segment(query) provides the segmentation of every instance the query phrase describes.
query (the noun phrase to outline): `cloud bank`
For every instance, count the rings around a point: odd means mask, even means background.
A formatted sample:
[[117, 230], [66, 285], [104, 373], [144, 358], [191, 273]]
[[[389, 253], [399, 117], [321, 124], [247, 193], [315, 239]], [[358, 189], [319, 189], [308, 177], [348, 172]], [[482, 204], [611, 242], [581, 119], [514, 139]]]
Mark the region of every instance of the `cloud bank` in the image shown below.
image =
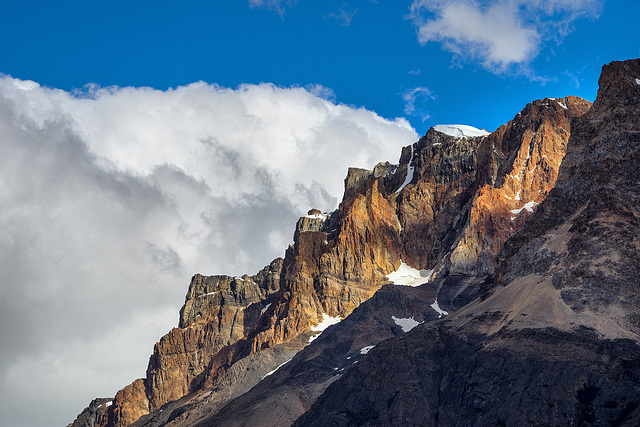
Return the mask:
[[453, 53], [455, 61], [467, 61], [478, 62], [489, 71], [499, 74], [511, 72], [527, 73], [527, 66], [539, 53], [543, 45], [552, 42], [560, 43], [564, 37], [572, 31], [574, 20], [581, 18], [598, 18], [602, 5], [601, 0], [456, 0], [449, 1], [438, 0], [413, 0], [410, 16], [417, 28], [418, 41], [422, 44], [437, 42], [442, 44], [443, 49]]
[[331, 92], [316, 86], [309, 88], [280, 88], [269, 84], [245, 85], [233, 90], [201, 82], [165, 91], [148, 88], [104, 88], [88, 86], [73, 94], [5, 76], [0, 78], [0, 209], [0, 285], [3, 296], [0, 300], [0, 402], [0, 425], [67, 425], [94, 397], [110, 395], [143, 374], [154, 342], [175, 325], [192, 274], [252, 274], [281, 254], [292, 239], [296, 218], [311, 208], [334, 210], [342, 194], [343, 179], [349, 166], [370, 167], [382, 160], [397, 161], [401, 147], [418, 139], [406, 119], [386, 120], [369, 111], [337, 104], [327, 99]]

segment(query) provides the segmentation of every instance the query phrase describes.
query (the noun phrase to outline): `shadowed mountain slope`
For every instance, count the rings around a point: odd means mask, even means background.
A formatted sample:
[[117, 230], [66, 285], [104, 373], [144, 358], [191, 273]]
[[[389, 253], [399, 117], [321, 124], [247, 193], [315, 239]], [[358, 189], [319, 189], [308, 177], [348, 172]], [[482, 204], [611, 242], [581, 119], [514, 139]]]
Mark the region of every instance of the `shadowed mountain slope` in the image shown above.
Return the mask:
[[603, 67], [598, 96], [589, 112], [573, 121], [567, 152], [555, 186], [518, 233], [507, 241], [498, 262], [498, 271], [479, 298], [439, 322], [421, 325], [404, 335], [378, 344], [355, 366], [330, 385], [306, 413], [293, 424], [298, 426], [387, 425], [478, 425], [583, 425], [640, 426], [639, 269], [640, 203], [640, 59], [613, 63]]

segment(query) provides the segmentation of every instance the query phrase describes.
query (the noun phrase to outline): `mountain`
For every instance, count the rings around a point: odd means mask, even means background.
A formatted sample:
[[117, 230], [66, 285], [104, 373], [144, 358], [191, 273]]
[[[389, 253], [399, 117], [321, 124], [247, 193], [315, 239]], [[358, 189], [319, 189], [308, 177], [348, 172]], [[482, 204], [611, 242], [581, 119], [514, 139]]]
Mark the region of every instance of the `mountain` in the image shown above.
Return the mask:
[[564, 425], [640, 425], [640, 360], [638, 302], [640, 184], [640, 60], [612, 63], [603, 67], [597, 99], [587, 113], [573, 121], [565, 158], [554, 187], [517, 234], [507, 241], [499, 259], [497, 273], [479, 298], [439, 322], [421, 325], [405, 335], [377, 345], [353, 368], [336, 380], [293, 425]]
[[337, 211], [330, 213], [311, 211], [297, 222], [293, 244], [285, 254], [254, 276], [193, 276], [180, 316], [180, 324], [156, 343], [146, 375], [118, 392], [113, 400], [95, 400], [72, 425], [124, 426], [129, 425], [390, 425], [554, 425], [596, 421], [630, 425], [637, 420], [637, 391], [639, 362], [637, 302], [637, 166], [639, 77], [638, 60], [604, 66], [595, 105], [575, 97], [534, 101], [493, 134], [458, 125], [434, 127], [414, 145], [403, 148], [398, 166], [382, 162], [370, 170], [350, 168], [345, 181], [345, 195]]

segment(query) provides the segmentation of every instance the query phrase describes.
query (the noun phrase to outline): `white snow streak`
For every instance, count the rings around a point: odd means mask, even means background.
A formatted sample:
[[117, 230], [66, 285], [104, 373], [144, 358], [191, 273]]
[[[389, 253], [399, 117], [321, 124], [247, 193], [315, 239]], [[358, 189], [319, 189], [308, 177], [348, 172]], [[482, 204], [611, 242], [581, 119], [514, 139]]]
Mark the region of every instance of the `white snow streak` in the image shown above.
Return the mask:
[[202, 298], [204, 297], [213, 295], [219, 292], [220, 291], [215, 291], [213, 292], [212, 292], [198, 296], [198, 298]]
[[403, 183], [398, 189], [395, 193], [398, 193], [407, 185], [413, 180], [414, 172], [414, 166], [410, 166], [413, 159], [413, 145], [411, 145], [411, 155], [407, 171], [407, 175], [404, 182]]
[[286, 361], [273, 370], [267, 373], [263, 378], [263, 379], [271, 375], [276, 372], [276, 371], [287, 363], [293, 359], [290, 359]]
[[437, 299], [435, 301], [431, 306], [439, 315], [439, 319], [440, 318], [444, 315], [445, 316], [449, 314], [447, 311], [441, 309], [438, 304]]
[[635, 78], [637, 79], [635, 79], [636, 83], [636, 84], [640, 85], [640, 79]]

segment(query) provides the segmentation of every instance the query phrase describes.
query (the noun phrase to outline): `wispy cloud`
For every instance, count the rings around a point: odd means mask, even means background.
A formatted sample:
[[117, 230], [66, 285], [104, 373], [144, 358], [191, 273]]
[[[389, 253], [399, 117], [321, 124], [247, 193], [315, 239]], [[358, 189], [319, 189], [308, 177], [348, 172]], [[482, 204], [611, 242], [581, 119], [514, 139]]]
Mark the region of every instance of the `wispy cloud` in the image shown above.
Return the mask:
[[421, 118], [424, 121], [431, 117], [424, 104], [428, 101], [435, 99], [435, 96], [432, 91], [425, 87], [414, 87], [416, 88], [409, 89], [402, 93], [402, 97], [405, 103], [404, 113], [408, 115]]
[[514, 72], [525, 74], [532, 74], [527, 67], [538, 54], [544, 45], [551, 42], [560, 43], [573, 29], [573, 22], [580, 18], [597, 18], [602, 6], [602, 0], [470, 0], [413, 0], [410, 16], [417, 28], [418, 40], [422, 45], [431, 42], [441, 43], [444, 49], [454, 54], [454, 61], [461, 62], [471, 61], [479, 63], [489, 71], [499, 74]]
[[[331, 92], [319, 86], [304, 88], [281, 88], [270, 84], [244, 85], [234, 90], [201, 82], [165, 91], [143, 88], [103, 88], [93, 85], [73, 94], [5, 76], [0, 78], [0, 133], [3, 153], [0, 157], [0, 286], [0, 337], [0, 400], [4, 405], [0, 421], [41, 416], [35, 425], [66, 424], [95, 396], [109, 396], [135, 378], [143, 376], [154, 342], [177, 323], [177, 314], [192, 274], [253, 274], [283, 252], [291, 241], [297, 217], [313, 207], [328, 211], [337, 207], [348, 166], [370, 167], [381, 160], [397, 160], [401, 148], [418, 138], [406, 119], [386, 120], [372, 112], [330, 102]], [[28, 406], [36, 400], [41, 410], [34, 412]]]
[[281, 17], [284, 16], [285, 7], [293, 5], [297, 3], [297, 0], [249, 0], [250, 7], [254, 7], [267, 9], [276, 11]]
[[354, 8], [350, 8], [350, 3], [345, 3], [340, 7], [338, 12], [332, 12], [328, 15], [332, 18], [342, 26], [350, 26], [351, 22], [355, 15], [358, 10]]

